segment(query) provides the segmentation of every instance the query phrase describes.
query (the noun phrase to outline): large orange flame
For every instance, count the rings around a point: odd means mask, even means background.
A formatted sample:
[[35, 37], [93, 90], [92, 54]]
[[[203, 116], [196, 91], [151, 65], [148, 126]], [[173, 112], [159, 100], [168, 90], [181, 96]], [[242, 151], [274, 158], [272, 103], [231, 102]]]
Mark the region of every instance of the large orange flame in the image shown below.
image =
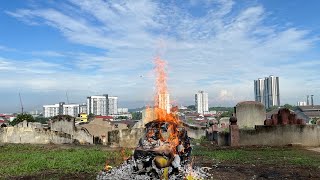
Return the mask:
[[154, 106], [167, 111], [168, 114], [170, 112], [170, 108], [169, 95], [167, 87], [167, 76], [166, 69], [167, 63], [163, 60], [158, 57], [154, 60], [155, 65], [156, 81], [156, 93], [154, 103], [155, 103]]
[[166, 71], [167, 65], [166, 61], [162, 60], [160, 57], [156, 57], [154, 61], [155, 65], [156, 81], [156, 92], [154, 100], [154, 107], [153, 111], [155, 118], [159, 121], [166, 122], [170, 123], [169, 124], [168, 130], [169, 136], [166, 140], [170, 145], [174, 153], [176, 151], [176, 147], [177, 147], [179, 143], [178, 132], [177, 128], [180, 123], [178, 116], [172, 112], [171, 114], [170, 112], [170, 108], [169, 95], [167, 87], [167, 73]]

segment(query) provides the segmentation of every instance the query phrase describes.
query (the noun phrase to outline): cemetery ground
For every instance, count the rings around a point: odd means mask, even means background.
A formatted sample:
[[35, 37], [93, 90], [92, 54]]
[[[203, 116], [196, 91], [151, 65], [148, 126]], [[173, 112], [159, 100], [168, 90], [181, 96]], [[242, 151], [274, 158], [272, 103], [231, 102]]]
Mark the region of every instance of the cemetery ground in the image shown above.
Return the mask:
[[[295, 179], [320, 179], [320, 152], [306, 150], [305, 148], [299, 147], [240, 147], [236, 148], [230, 147], [215, 147], [209, 142], [196, 142], [192, 152], [193, 160], [193, 164], [197, 166], [208, 167], [211, 174], [213, 174], [213, 179]], [[123, 156], [129, 156], [133, 150], [126, 150], [121, 153], [121, 149], [113, 149], [102, 146], [59, 145], [40, 145], [2, 144], [0, 147], [0, 179], [95, 179], [96, 175], [104, 168], [106, 162], [112, 166], [117, 166], [123, 162]]]

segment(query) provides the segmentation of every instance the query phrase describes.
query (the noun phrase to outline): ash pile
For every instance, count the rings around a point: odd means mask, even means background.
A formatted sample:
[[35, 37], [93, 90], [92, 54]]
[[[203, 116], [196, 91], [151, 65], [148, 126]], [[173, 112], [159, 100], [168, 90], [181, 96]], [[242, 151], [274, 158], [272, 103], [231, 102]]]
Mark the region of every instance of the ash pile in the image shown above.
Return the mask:
[[172, 122], [167, 122], [156, 120], [146, 124], [146, 132], [144, 137], [139, 140], [138, 146], [134, 151], [133, 156], [117, 168], [101, 172], [97, 177], [97, 179], [184, 179], [188, 178], [199, 179], [207, 179], [209, 175], [201, 168], [192, 167], [192, 159], [190, 158], [191, 152], [190, 140], [185, 129]]

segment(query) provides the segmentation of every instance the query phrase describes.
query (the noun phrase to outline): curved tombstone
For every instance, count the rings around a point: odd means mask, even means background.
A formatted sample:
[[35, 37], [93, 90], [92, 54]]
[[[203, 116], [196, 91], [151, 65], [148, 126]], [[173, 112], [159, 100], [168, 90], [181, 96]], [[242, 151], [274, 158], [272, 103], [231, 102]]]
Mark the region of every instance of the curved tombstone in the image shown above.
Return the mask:
[[238, 120], [237, 123], [240, 128], [254, 128], [256, 124], [257, 125], [263, 125], [266, 118], [266, 111], [264, 106], [262, 103], [254, 101], [246, 101], [238, 103], [235, 107], [235, 112], [237, 120]]

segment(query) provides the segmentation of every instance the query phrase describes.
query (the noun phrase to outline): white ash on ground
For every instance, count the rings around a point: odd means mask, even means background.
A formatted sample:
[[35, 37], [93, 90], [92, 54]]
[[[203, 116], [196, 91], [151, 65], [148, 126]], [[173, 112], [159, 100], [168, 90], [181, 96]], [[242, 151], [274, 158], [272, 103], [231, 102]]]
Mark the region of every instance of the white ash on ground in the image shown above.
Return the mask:
[[[159, 179], [159, 177], [155, 177], [154, 175], [150, 174], [137, 174], [134, 169], [134, 162], [132, 161], [128, 161], [116, 168], [114, 168], [108, 171], [102, 171], [98, 174], [96, 179], [99, 180], [113, 180], [117, 179], [128, 180], [144, 180]], [[211, 179], [211, 174], [208, 173], [206, 168], [204, 167], [191, 167], [190, 165], [186, 165], [183, 167], [179, 168], [179, 172], [180, 173], [176, 174], [169, 175], [169, 180], [171, 180], [192, 179], [198, 180]], [[172, 169], [173, 168], [169, 167], [169, 174], [171, 173]], [[157, 171], [163, 171], [163, 169], [154, 169]]]

